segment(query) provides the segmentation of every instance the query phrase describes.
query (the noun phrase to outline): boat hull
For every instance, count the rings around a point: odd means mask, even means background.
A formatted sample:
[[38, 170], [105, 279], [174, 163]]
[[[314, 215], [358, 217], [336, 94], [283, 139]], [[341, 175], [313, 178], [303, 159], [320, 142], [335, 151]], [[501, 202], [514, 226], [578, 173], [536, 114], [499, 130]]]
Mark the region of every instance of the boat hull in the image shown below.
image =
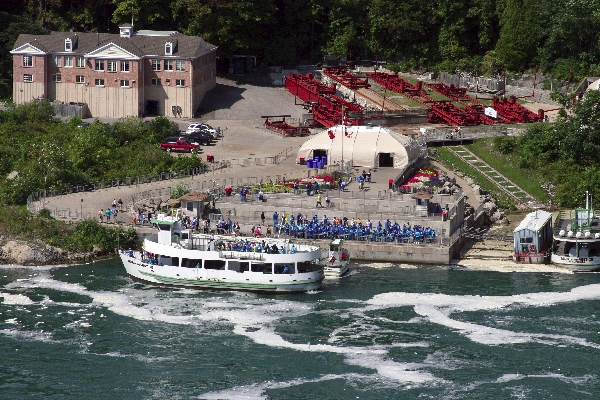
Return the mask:
[[527, 264], [546, 264], [550, 261], [546, 254], [531, 254], [521, 253], [517, 253], [513, 255], [513, 261], [518, 263]]
[[600, 257], [582, 257], [584, 258], [566, 256], [562, 255], [552, 254], [551, 261], [553, 264], [561, 266], [577, 272], [583, 272], [600, 271]]
[[225, 270], [207, 270], [200, 268], [186, 268], [177, 266], [155, 265], [149, 264], [141, 260], [136, 251], [132, 256], [127, 253], [119, 254], [129, 276], [135, 280], [150, 284], [162, 286], [182, 287], [198, 289], [231, 290], [261, 292], [276, 292], [280, 293], [293, 292], [303, 292], [317, 290], [321, 287], [324, 276], [323, 270], [292, 274], [268, 274], [246, 271], [242, 273]]
[[349, 260], [336, 264], [338, 265], [328, 265], [324, 266], [324, 275], [327, 277], [340, 277], [347, 273], [349, 270], [350, 261]]

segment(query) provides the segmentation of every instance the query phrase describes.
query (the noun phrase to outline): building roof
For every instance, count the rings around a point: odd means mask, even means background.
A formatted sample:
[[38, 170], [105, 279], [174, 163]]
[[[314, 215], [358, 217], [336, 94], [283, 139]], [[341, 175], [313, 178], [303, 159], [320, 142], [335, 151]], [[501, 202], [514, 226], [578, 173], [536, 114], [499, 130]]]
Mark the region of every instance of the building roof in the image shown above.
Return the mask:
[[433, 195], [429, 193], [425, 192], [418, 192], [411, 196], [414, 199], [424, 199], [431, 200], [433, 197]]
[[208, 198], [209, 196], [208, 194], [195, 191], [188, 193], [180, 197], [179, 200], [184, 201], [202, 201]]
[[[196, 36], [189, 36], [176, 32], [157, 32], [156, 36], [153, 31], [141, 31], [146, 34], [135, 34], [128, 38], [119, 36], [121, 34], [96, 33], [52, 32], [48, 35], [42, 35], [20, 34], [13, 47], [14, 50], [28, 43], [37, 48], [47, 53], [72, 53], [76, 55], [84, 55], [104, 46], [112, 43], [139, 57], [150, 56], [156, 56], [165, 57], [165, 42], [173, 43], [172, 57], [182, 58], [193, 58], [215, 49], [216, 46], [206, 42], [203, 38]], [[73, 40], [73, 52], [65, 52], [65, 41], [68, 37]]]
[[542, 210], [537, 210], [526, 215], [519, 225], [515, 228], [514, 233], [524, 230], [538, 231], [545, 226], [548, 221], [552, 219], [552, 213]]

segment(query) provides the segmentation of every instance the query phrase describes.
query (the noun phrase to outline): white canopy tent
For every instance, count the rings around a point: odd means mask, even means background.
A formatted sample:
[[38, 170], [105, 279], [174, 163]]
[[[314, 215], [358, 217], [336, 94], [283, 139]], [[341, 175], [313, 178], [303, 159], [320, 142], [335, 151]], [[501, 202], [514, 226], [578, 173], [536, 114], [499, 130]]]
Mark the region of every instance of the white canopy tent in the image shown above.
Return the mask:
[[[331, 164], [352, 161], [353, 165], [370, 168], [385, 167], [403, 168], [413, 161], [418, 158], [420, 151], [417, 142], [408, 136], [402, 135], [383, 127], [367, 126], [346, 126], [339, 125], [328, 129], [314, 136], [304, 143], [299, 150], [297, 161], [301, 159], [309, 160], [317, 156], [327, 156], [327, 163]], [[331, 140], [328, 131], [334, 132], [335, 138]]]

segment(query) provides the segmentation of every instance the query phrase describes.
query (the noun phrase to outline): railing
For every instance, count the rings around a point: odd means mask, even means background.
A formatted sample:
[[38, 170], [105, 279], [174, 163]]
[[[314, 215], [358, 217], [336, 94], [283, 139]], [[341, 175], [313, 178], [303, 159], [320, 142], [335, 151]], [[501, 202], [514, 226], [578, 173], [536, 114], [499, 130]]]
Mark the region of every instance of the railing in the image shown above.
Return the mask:
[[[208, 164], [208, 165], [187, 170], [165, 172], [154, 174], [143, 175], [136, 177], [126, 177], [104, 181], [76, 185], [59, 188], [38, 191], [30, 194], [27, 199], [27, 207], [30, 211], [36, 212], [44, 206], [34, 206], [34, 203], [43, 199], [53, 197], [82, 192], [87, 192], [116, 187], [138, 185], [148, 183], [178, 179], [193, 178], [199, 175], [203, 175], [220, 171], [230, 168], [234, 165], [263, 165], [278, 164], [288, 158], [292, 153], [292, 146], [273, 156], [258, 158], [238, 159], [226, 160]], [[287, 175], [273, 175], [278, 178]], [[247, 184], [247, 182], [239, 182], [238, 185]], [[202, 189], [208, 188], [203, 186]]]

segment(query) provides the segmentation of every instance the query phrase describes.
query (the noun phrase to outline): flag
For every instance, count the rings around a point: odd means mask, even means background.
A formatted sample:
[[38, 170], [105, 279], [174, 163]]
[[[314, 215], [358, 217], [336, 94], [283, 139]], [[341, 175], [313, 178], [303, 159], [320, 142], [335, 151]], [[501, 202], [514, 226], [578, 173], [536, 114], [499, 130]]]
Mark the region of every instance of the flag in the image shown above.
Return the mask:
[[332, 130], [328, 130], [328, 132], [329, 138], [333, 140], [335, 137], [334, 132]]

